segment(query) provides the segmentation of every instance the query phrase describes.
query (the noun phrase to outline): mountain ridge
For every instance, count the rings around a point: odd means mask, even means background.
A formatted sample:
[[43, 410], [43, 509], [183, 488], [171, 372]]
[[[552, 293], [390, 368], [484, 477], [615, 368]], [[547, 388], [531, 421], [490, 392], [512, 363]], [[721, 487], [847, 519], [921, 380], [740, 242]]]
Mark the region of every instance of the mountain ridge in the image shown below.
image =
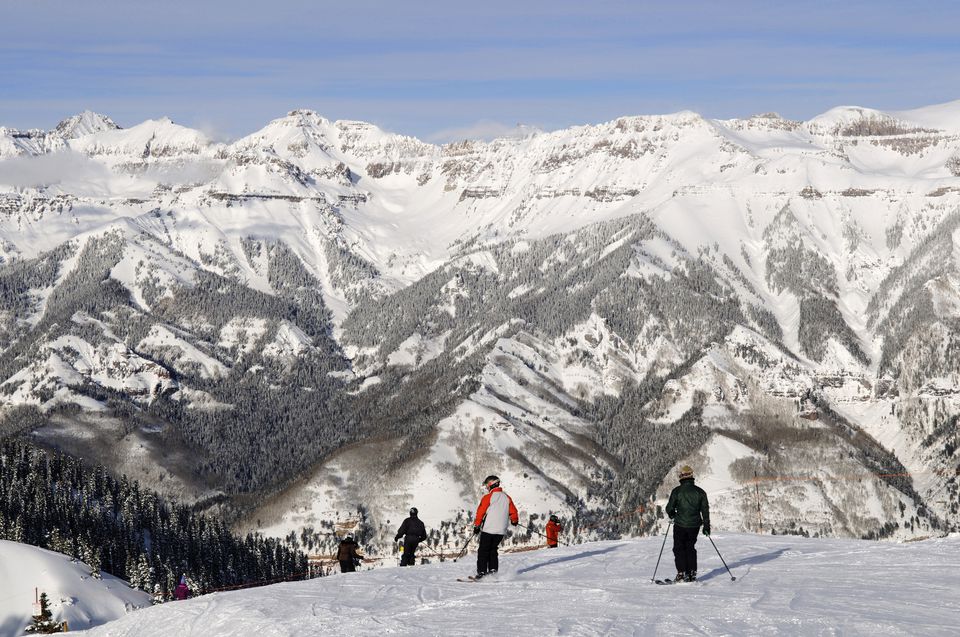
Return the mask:
[[[740, 490], [723, 511], [731, 529], [750, 529], [748, 467], [759, 473], [813, 471], [811, 489], [770, 486], [782, 531], [798, 515], [789, 498], [803, 496], [824, 535], [909, 534], [956, 524], [957, 509], [939, 496], [957, 491], [947, 474], [906, 487], [876, 477], [876, 473], [950, 471], [956, 464], [957, 369], [951, 358], [960, 303], [954, 230], [960, 214], [960, 128], [951, 128], [960, 102], [898, 113], [843, 106], [803, 123], [765, 114], [742, 120], [709, 120], [693, 112], [633, 117], [516, 138], [434, 145], [351, 120], [332, 121], [299, 109], [232, 143], [222, 143], [163, 119], [115, 130], [108, 118], [82, 115], [104, 128], [69, 140], [56, 133], [0, 131], [0, 278], [5, 322], [0, 403], [7, 414], [32, 406], [34, 416], [15, 426], [70, 450], [85, 430], [124, 431], [108, 453], [147, 442], [152, 470], [169, 477], [172, 492], [259, 494], [260, 506], [237, 505], [243, 523], [279, 535], [328, 521], [362, 503], [376, 529], [415, 497], [436, 500], [446, 521], [461, 513], [472, 484], [495, 466], [527, 502], [585, 520], [626, 508], [648, 511], [602, 533], [634, 532], [653, 523], [658, 489], [676, 465], [729, 438], [755, 451], [713, 471], [738, 476]], [[825, 477], [860, 471], [869, 476], [868, 511], [830, 522], [853, 487], [831, 488]], [[413, 475], [406, 487], [384, 485], [375, 475]], [[192, 470], [163, 461], [163, 453], [197, 459]], [[451, 497], [441, 492], [449, 479], [460, 488]], [[12, 167], [27, 166], [6, 186]]]

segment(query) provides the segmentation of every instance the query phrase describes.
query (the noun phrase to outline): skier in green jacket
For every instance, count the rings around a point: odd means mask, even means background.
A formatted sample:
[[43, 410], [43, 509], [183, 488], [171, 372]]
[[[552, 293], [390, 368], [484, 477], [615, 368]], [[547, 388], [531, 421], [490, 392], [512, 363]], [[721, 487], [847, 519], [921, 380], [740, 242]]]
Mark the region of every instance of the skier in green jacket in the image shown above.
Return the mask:
[[673, 489], [666, 507], [666, 513], [674, 523], [673, 546], [677, 575], [674, 581], [681, 582], [686, 581], [691, 582], [696, 580], [697, 568], [697, 554], [695, 546], [701, 523], [705, 537], [709, 536], [711, 531], [709, 515], [709, 505], [707, 496], [704, 490], [694, 484], [693, 469], [686, 464], [679, 471], [680, 485]]

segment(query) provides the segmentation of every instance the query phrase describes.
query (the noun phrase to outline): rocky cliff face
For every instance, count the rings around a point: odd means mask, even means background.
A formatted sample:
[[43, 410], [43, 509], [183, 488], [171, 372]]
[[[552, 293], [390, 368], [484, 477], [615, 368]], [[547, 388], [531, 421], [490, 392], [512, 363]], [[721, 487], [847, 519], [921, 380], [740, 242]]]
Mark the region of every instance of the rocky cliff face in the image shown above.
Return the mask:
[[[161, 477], [169, 489], [193, 498], [223, 492], [273, 494], [256, 518], [273, 533], [317, 524], [359, 504], [382, 522], [416, 500], [431, 503], [437, 519], [454, 519], [485, 474], [499, 472], [530, 512], [563, 511], [596, 533], [635, 531], [652, 523], [657, 501], [679, 462], [691, 462], [717, 494], [719, 523], [730, 528], [754, 528], [757, 490], [751, 479], [766, 478], [767, 528], [844, 535], [928, 533], [931, 526], [956, 526], [958, 414], [957, 320], [960, 319], [960, 105], [893, 114], [858, 108], [838, 108], [808, 122], [787, 121], [773, 114], [732, 121], [707, 120], [694, 113], [627, 118], [597, 125], [490, 142], [461, 142], [437, 147], [362, 122], [331, 122], [310, 111], [293, 112], [228, 145], [163, 119], [120, 130], [109, 118], [84, 112], [48, 132], [0, 129], [0, 401], [6, 430], [33, 431], [49, 443], [93, 455], [124, 469]], [[131, 470], [131, 449], [145, 459]]]

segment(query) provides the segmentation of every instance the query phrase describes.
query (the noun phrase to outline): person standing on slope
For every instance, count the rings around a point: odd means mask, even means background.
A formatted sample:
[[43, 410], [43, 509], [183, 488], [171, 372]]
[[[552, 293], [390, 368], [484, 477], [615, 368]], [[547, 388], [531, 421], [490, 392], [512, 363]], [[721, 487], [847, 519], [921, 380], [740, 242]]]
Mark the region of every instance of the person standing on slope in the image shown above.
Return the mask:
[[364, 558], [357, 551], [357, 545], [352, 536], [348, 536], [340, 542], [337, 552], [336, 558], [340, 565], [342, 573], [355, 572], [357, 564]]
[[173, 594], [174, 599], [180, 601], [187, 599], [192, 595], [187, 583], [185, 574], [182, 575], [178, 584], [174, 589]]
[[395, 541], [399, 541], [402, 537], [404, 542], [402, 550], [403, 552], [401, 559], [400, 566], [415, 565], [415, 552], [418, 544], [422, 541], [426, 541], [427, 537], [424, 523], [418, 517], [418, 509], [414, 507], [409, 510], [409, 517], [403, 521], [396, 534]]
[[550, 515], [549, 520], [545, 528], [546, 542], [548, 548], [558, 548], [559, 534], [563, 529], [556, 515]]
[[708, 498], [704, 490], [694, 484], [693, 469], [685, 464], [679, 471], [680, 485], [672, 490], [665, 511], [674, 524], [673, 549], [677, 571], [676, 581], [695, 581], [697, 572], [697, 553], [695, 547], [701, 524], [705, 536], [709, 536], [711, 532]]
[[519, 522], [518, 512], [511, 498], [500, 488], [500, 480], [497, 476], [491, 475], [486, 478], [483, 483], [488, 491], [482, 498], [477, 510], [474, 525], [474, 534], [480, 534], [476, 579], [498, 571], [498, 547], [508, 528], [508, 524], [516, 526]]

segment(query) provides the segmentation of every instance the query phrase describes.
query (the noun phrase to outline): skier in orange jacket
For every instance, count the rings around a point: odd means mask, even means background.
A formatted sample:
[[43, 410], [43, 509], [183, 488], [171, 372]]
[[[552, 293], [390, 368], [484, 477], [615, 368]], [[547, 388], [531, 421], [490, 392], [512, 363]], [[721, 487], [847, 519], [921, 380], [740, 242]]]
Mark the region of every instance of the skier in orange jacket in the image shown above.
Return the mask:
[[563, 529], [556, 515], [550, 515], [549, 521], [546, 525], [545, 530], [546, 539], [548, 548], [558, 548], [559, 534]]
[[488, 493], [483, 496], [477, 510], [474, 525], [474, 534], [480, 534], [480, 538], [477, 561], [477, 572], [475, 579], [494, 573], [498, 570], [498, 547], [507, 531], [508, 524], [516, 526], [519, 522], [518, 511], [510, 497], [500, 487], [500, 480], [497, 476], [491, 475], [484, 480], [484, 486], [488, 489]]

